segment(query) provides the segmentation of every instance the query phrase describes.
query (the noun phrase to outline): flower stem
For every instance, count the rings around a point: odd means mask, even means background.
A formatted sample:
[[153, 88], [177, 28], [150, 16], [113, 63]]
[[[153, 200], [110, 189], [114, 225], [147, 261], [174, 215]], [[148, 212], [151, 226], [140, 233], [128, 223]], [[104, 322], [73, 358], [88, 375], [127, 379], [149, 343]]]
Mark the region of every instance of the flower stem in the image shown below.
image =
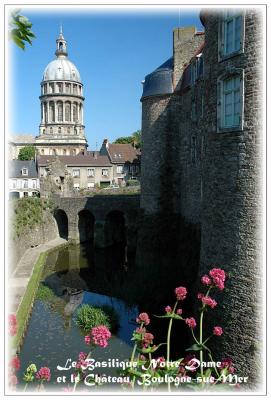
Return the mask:
[[28, 385], [28, 383], [26, 383], [23, 390], [25, 392]]
[[[137, 342], [135, 342], [132, 352], [130, 361], [131, 365], [133, 364], [135, 355], [137, 348]], [[132, 382], [132, 387], [134, 387], [135, 377], [134, 375]], [[143, 327], [144, 323], [141, 323], [140, 328], [141, 330]]]
[[[200, 320], [200, 333], [199, 344], [202, 345], [203, 329], [203, 318], [204, 310], [201, 311]], [[203, 352], [204, 351], [200, 350], [200, 369], [202, 381], [203, 384]]]
[[[170, 357], [170, 346], [171, 332], [173, 319], [171, 316], [169, 323], [167, 337], [167, 365], [169, 365]], [[178, 303], [178, 300], [177, 300], [174, 306], [172, 313], [174, 314]], [[170, 382], [168, 382], [168, 390], [170, 393]]]

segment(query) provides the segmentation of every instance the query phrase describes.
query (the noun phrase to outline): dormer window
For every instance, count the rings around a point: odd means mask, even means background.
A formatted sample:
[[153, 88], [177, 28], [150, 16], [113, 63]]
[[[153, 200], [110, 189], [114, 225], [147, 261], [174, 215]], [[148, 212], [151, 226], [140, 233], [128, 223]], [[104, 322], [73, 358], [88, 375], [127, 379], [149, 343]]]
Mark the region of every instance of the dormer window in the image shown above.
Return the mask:
[[26, 168], [22, 168], [22, 171], [21, 172], [23, 176], [28, 176], [28, 169]]

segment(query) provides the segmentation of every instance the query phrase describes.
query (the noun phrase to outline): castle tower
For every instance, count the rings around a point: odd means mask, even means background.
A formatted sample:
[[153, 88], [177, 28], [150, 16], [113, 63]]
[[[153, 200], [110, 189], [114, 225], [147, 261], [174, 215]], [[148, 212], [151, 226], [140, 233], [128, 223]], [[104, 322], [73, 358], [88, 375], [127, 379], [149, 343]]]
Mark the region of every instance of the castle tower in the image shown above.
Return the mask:
[[51, 155], [75, 155], [87, 148], [87, 143], [84, 131], [83, 107], [84, 108], [83, 86], [78, 69], [68, 58], [67, 43], [63, 35], [61, 27], [59, 35], [56, 41], [56, 52], [55, 50], [56, 59], [50, 62], [44, 70], [43, 78], [41, 84], [41, 94], [40, 98], [41, 106], [41, 120], [39, 130], [39, 135], [36, 139], [37, 147], [39, 154]]

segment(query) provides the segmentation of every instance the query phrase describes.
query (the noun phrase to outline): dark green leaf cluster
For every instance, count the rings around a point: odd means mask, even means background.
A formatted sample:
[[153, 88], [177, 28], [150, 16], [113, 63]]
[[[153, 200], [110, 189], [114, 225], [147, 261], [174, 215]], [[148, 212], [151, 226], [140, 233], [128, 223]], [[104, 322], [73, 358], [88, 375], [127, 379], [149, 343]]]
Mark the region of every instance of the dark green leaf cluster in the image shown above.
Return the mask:
[[27, 42], [31, 45], [32, 45], [32, 41], [35, 37], [35, 34], [32, 32], [31, 27], [32, 29], [32, 24], [28, 19], [28, 18], [19, 14], [19, 10], [14, 10], [11, 14], [9, 24], [9, 36], [12, 41], [19, 47], [24, 50], [25, 48], [25, 43]]

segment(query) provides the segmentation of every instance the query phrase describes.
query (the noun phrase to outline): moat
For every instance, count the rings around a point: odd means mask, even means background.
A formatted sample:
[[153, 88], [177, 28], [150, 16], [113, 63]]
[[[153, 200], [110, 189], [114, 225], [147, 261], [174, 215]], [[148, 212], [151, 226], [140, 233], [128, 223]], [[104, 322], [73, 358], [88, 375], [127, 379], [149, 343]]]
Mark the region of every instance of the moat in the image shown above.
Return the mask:
[[[34, 363], [39, 367], [46, 366], [50, 368], [52, 376], [51, 382], [55, 384], [58, 376], [66, 375], [57, 370], [57, 366], [64, 366], [68, 358], [76, 362], [80, 351], [88, 353], [89, 348], [84, 341], [84, 333], [76, 324], [75, 316], [79, 306], [83, 304], [88, 304], [100, 307], [106, 305], [112, 307], [118, 315], [119, 321], [119, 328], [110, 340], [110, 344], [106, 349], [96, 348], [92, 353], [91, 357], [98, 361], [113, 359], [125, 360], [130, 357], [133, 343], [129, 340], [136, 325], [135, 321], [138, 311], [137, 306], [121, 299], [121, 289], [125, 283], [128, 268], [133, 269], [134, 257], [125, 255], [125, 246], [117, 245], [112, 248], [94, 251], [90, 243], [85, 244], [72, 245], [53, 251], [47, 256], [43, 271], [39, 289], [37, 294], [20, 354], [21, 365], [19, 378], [22, 382], [23, 373], [29, 364]], [[41, 296], [41, 290], [44, 285], [52, 290], [53, 296]], [[95, 372], [113, 374], [117, 369], [96, 368]], [[66, 374], [69, 380], [74, 369], [70, 369]], [[63, 388], [68, 386], [62, 383]]]

